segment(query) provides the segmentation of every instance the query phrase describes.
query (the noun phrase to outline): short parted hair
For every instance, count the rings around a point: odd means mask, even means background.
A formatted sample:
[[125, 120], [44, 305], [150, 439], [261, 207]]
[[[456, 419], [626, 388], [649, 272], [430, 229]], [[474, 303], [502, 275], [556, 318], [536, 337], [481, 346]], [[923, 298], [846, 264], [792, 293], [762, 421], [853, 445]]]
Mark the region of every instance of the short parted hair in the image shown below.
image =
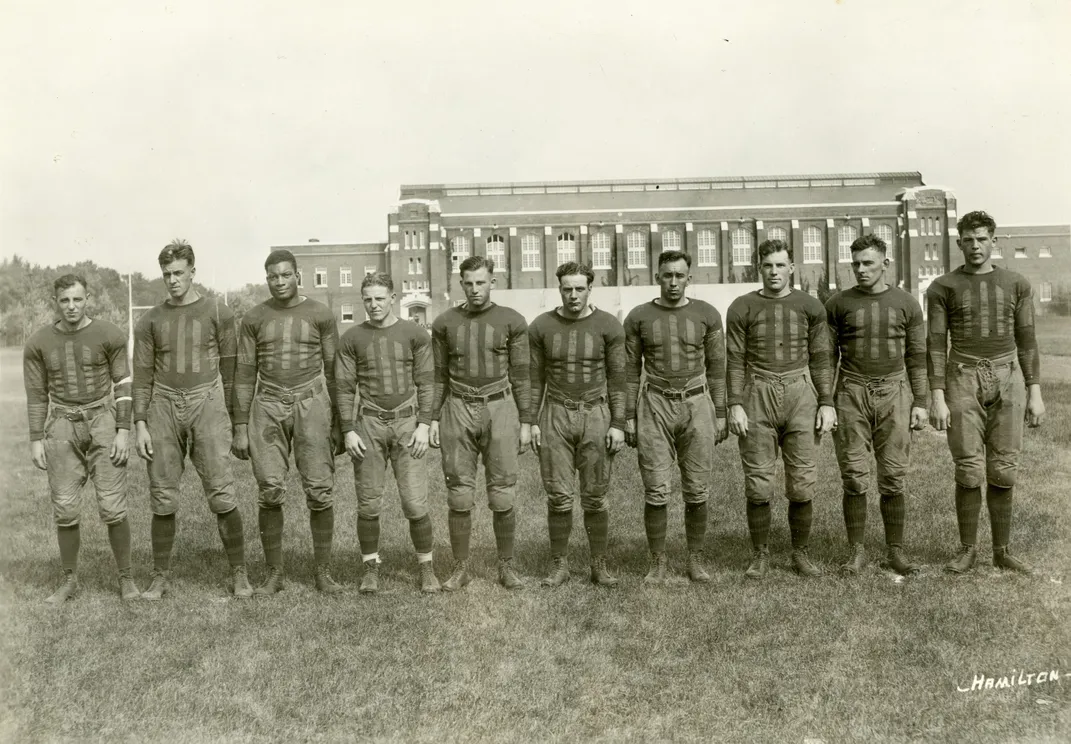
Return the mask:
[[486, 268], [492, 275], [494, 271], [494, 262], [486, 257], [480, 256], [471, 256], [463, 261], [459, 267], [459, 274], [463, 276], [466, 272], [475, 271]]
[[850, 246], [850, 252], [854, 253], [872, 248], [878, 251], [883, 255], [887, 255], [888, 247], [884, 240], [874, 234], [867, 234], [856, 239]]
[[190, 267], [195, 266], [195, 255], [192, 246], [185, 239], [175, 239], [168, 244], [160, 253], [158, 259], [159, 266], [164, 266], [174, 261], [185, 260]]
[[692, 264], [692, 260], [689, 254], [682, 251], [674, 250], [669, 250], [661, 253], [658, 259], [658, 268], [660, 272], [663, 265], [670, 262], [681, 260], [685, 261], [686, 264], [690, 270]]
[[770, 239], [762, 242], [758, 248], [758, 258], [759, 264], [767, 256], [782, 251], [787, 252], [790, 263], [793, 261], [793, 254], [791, 246], [783, 240], [777, 239]]
[[284, 249], [277, 249], [270, 252], [265, 261], [264, 266], [266, 272], [269, 267], [279, 263], [289, 262], [296, 273], [298, 268], [294, 255], [288, 250]]
[[53, 284], [54, 290], [54, 296], [58, 296], [63, 291], [79, 283], [88, 293], [88, 286], [84, 276], [76, 274], [69, 273], [61, 276], [56, 279]]
[[970, 212], [962, 216], [957, 223], [957, 231], [961, 235], [965, 232], [971, 231], [981, 227], [986, 228], [990, 236], [994, 234], [997, 226], [995, 221], [987, 212], [978, 210]]
[[389, 291], [393, 293], [394, 289], [394, 283], [391, 275], [384, 272], [373, 272], [366, 275], [362, 280], [360, 287], [362, 291], [368, 287], [380, 286], [385, 288]]
[[561, 279], [565, 276], [582, 275], [587, 279], [587, 286], [591, 286], [594, 280], [595, 275], [591, 267], [587, 264], [576, 262], [567, 262], [560, 265], [556, 271], [556, 276], [560, 283]]

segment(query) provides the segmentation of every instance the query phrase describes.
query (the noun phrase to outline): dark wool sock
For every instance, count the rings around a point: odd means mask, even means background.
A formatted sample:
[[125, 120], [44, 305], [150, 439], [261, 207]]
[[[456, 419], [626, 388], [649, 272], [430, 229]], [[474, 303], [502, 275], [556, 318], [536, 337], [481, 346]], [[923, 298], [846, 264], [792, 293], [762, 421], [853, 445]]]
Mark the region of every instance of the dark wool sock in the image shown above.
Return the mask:
[[132, 566], [131, 553], [131, 531], [129, 521], [125, 518], [118, 522], [108, 525], [108, 537], [119, 573], [126, 573], [130, 571]]
[[842, 499], [843, 512], [849, 544], [858, 544], [864, 542], [867, 511], [867, 494], [851, 494], [844, 492]]
[[602, 556], [607, 552], [608, 542], [608, 510], [594, 512], [584, 512], [584, 519], [585, 529], [588, 538], [591, 556]]
[[793, 549], [804, 549], [808, 547], [812, 521], [812, 502], [789, 502], [788, 516], [792, 545]]
[[888, 546], [902, 547], [906, 520], [906, 496], [902, 493], [881, 495], [880, 508], [884, 524], [886, 544]]
[[358, 540], [362, 556], [374, 554], [378, 552], [380, 535], [380, 524], [379, 517], [364, 517], [358, 516], [357, 528]]
[[702, 503], [689, 503], [685, 505], [685, 513], [684, 517], [687, 547], [689, 552], [703, 551], [704, 547], [708, 521], [708, 509], [707, 502]]
[[666, 505], [657, 505], [645, 504], [644, 511], [644, 524], [650, 552], [654, 554], [665, 552], [666, 546], [667, 524], [668, 518]]
[[769, 502], [757, 503], [748, 501], [746, 508], [747, 521], [753, 547], [757, 548], [768, 543], [771, 520], [771, 508]]
[[969, 488], [957, 484], [955, 491], [956, 512], [961, 544], [975, 546], [977, 541], [978, 522], [981, 506], [981, 487]]
[[470, 555], [470, 542], [472, 522], [471, 512], [448, 510], [448, 526], [452, 551], [454, 558], [459, 561], [468, 560]]
[[330, 506], [320, 510], [309, 510], [309, 520], [314, 552], [314, 561], [316, 565], [327, 565], [331, 562], [334, 524], [334, 507]]
[[77, 571], [78, 555], [80, 548], [80, 530], [78, 524], [66, 526], [57, 526], [57, 533], [62, 569], [66, 572], [73, 572]]
[[219, 534], [227, 555], [228, 561], [231, 567], [245, 566], [243, 523], [238, 507], [224, 514], [217, 515], [217, 526]]
[[566, 556], [568, 550], [568, 544], [573, 524], [573, 516], [572, 511], [557, 511], [548, 508], [547, 518], [551, 553], [552, 557]]
[[175, 514], [163, 515], [154, 514], [151, 523], [151, 540], [154, 568], [159, 571], [168, 571], [170, 567], [171, 557], [176, 531], [176, 519]]
[[987, 490], [987, 503], [990, 520], [993, 546], [1004, 548], [1009, 545], [1011, 531], [1013, 496], [1013, 488], [988, 485]]
[[279, 567], [282, 563], [282, 550], [284, 523], [284, 513], [281, 506], [273, 506], [269, 507], [260, 507], [258, 511], [258, 526], [266, 565], [273, 567]]
[[499, 559], [505, 560], [512, 559], [514, 555], [514, 549], [516, 522], [514, 508], [500, 512], [493, 512], [493, 527]]
[[433, 534], [432, 523], [430, 515], [426, 514], [422, 517], [409, 521], [409, 527], [411, 539], [415, 549], [418, 554], [425, 554], [433, 552]]

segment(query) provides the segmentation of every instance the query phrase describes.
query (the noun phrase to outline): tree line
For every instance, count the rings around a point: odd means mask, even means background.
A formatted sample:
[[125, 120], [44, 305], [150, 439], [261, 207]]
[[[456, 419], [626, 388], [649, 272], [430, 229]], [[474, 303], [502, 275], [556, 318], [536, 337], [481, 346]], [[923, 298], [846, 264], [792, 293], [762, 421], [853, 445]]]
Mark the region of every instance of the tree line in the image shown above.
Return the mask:
[[[0, 260], [0, 343], [4, 346], [22, 346], [37, 329], [52, 322], [56, 316], [52, 300], [54, 280], [62, 275], [71, 273], [84, 276], [89, 289], [88, 314], [92, 317], [108, 320], [123, 329], [127, 329], [128, 307], [128, 292], [126, 276], [88, 260], [54, 267], [37, 265], [15, 254], [13, 258]], [[225, 296], [196, 282], [195, 287], [200, 294], [224, 299], [239, 317], [246, 311], [270, 296], [265, 284], [248, 284], [239, 289], [227, 292]], [[133, 273], [131, 282], [133, 306], [155, 306], [167, 299], [167, 293], [161, 277], [147, 278], [140, 273]]]

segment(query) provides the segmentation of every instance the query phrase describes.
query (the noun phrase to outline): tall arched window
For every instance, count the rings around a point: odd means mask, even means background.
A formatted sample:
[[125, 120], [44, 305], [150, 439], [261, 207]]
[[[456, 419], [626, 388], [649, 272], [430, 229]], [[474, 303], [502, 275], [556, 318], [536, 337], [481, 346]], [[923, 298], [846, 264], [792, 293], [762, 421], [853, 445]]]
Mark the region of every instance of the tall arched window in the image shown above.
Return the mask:
[[452, 273], [458, 273], [460, 264], [471, 255], [471, 240], [466, 236], [456, 236], [451, 242], [451, 261]]
[[839, 262], [851, 263], [851, 246], [858, 236], [858, 231], [853, 225], [843, 225], [838, 228], [838, 258]]
[[823, 246], [822, 237], [822, 230], [814, 226], [809, 226], [803, 230], [803, 253], [804, 263], [822, 263], [822, 250]]
[[697, 233], [698, 263], [699, 266], [717, 266], [717, 241], [715, 232], [710, 229], [702, 229]]
[[682, 250], [681, 235], [677, 230], [668, 230], [663, 233], [662, 240], [662, 251], [676, 250], [678, 251]]
[[879, 224], [875, 226], [873, 231], [875, 235], [886, 243], [887, 249], [887, 257], [891, 259], [893, 258], [894, 245], [893, 244], [893, 231], [892, 227], [886, 224]]
[[496, 269], [501, 269], [505, 267], [505, 241], [503, 237], [499, 235], [491, 235], [486, 242], [486, 257], [493, 262]]
[[522, 261], [522, 271], [539, 271], [541, 267], [541, 241], [537, 235], [527, 234], [522, 237], [521, 245]]
[[598, 232], [593, 234], [591, 238], [592, 260], [592, 269], [597, 270], [609, 270], [611, 267], [611, 255], [612, 251], [610, 234], [603, 232]]
[[627, 253], [627, 262], [628, 268], [647, 268], [647, 242], [645, 234], [637, 230], [628, 233], [626, 241]]
[[733, 266], [748, 266], [753, 264], [753, 239], [750, 231], [744, 228], [737, 228], [732, 231], [730, 235], [731, 239], [733, 262]]
[[559, 266], [568, 262], [575, 262], [577, 259], [577, 252], [575, 234], [564, 232], [557, 236], [557, 265]]
[[789, 242], [788, 231], [784, 228], [775, 226], [768, 229], [767, 232], [767, 240], [779, 240], [787, 244]]

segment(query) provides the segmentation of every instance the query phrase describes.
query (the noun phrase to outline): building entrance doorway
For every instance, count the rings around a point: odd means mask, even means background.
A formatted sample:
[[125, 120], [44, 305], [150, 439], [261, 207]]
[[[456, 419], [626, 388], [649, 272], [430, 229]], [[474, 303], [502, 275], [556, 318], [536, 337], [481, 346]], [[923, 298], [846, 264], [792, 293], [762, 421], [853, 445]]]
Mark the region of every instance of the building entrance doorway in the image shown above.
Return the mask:
[[427, 315], [426, 308], [422, 306], [411, 306], [408, 310], [408, 319], [425, 327], [427, 323]]

